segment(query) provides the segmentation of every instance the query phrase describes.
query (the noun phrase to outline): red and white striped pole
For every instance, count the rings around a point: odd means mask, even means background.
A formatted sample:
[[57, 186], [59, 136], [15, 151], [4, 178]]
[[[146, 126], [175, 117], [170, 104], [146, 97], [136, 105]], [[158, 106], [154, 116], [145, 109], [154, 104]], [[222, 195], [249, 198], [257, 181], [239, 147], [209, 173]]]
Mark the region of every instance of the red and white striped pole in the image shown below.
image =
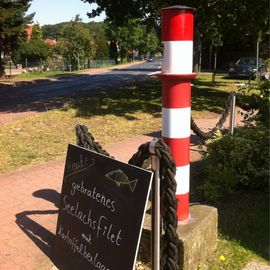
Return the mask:
[[164, 45], [164, 57], [162, 67], [162, 72], [159, 76], [162, 80], [162, 136], [165, 143], [169, 145], [176, 163], [176, 177], [177, 187], [176, 196], [178, 200], [178, 207], [177, 211], [178, 221], [183, 221], [189, 218], [189, 193], [190, 171], [190, 129], [191, 107], [191, 81], [197, 74], [192, 73], [193, 65], [193, 35], [194, 9], [183, 6], [174, 6], [162, 9], [162, 41]]

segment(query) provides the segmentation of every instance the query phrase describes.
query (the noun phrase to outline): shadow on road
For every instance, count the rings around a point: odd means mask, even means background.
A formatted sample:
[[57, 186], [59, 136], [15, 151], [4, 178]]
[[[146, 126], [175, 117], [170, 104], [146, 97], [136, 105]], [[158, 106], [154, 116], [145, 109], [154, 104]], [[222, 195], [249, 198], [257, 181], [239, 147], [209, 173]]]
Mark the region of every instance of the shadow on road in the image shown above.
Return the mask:
[[144, 79], [146, 74], [142, 68], [140, 72], [131, 72], [120, 70], [118, 71], [111, 71], [110, 73], [94, 74], [74, 74], [66, 76], [62, 76], [54, 78], [56, 80], [39, 80], [27, 85], [10, 86], [0, 87], [1, 100], [0, 101], [0, 113], [13, 113], [34, 111], [39, 112], [47, 111], [55, 108], [62, 107], [65, 103], [73, 101], [80, 98], [85, 98], [94, 96], [98, 93], [106, 91], [106, 92], [113, 91], [120, 87], [123, 92], [123, 87], [132, 83], [137, 80]]

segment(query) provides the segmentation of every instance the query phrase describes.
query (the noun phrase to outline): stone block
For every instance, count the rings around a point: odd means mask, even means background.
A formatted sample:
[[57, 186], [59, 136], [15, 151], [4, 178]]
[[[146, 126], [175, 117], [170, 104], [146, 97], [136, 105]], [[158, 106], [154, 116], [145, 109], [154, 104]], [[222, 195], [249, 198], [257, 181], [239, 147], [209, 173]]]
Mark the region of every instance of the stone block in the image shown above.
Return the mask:
[[198, 265], [207, 261], [207, 260], [213, 253], [216, 249], [217, 245], [217, 219], [218, 221], [217, 209], [213, 207], [202, 205], [192, 205], [189, 209], [190, 213], [190, 217], [187, 222], [183, 222], [178, 225], [177, 232], [179, 237], [180, 243], [180, 270], [192, 270], [197, 269]]
[[[217, 245], [217, 226], [218, 216], [216, 208], [204, 205], [195, 204], [190, 206], [189, 210], [190, 212], [190, 218], [185, 222], [178, 223], [177, 233], [179, 237], [180, 244], [179, 245], [179, 270], [193, 270], [198, 268], [199, 264], [203, 264], [206, 262], [216, 249]], [[151, 242], [151, 215], [146, 215], [140, 248], [140, 259], [147, 262], [151, 262], [150, 252]]]

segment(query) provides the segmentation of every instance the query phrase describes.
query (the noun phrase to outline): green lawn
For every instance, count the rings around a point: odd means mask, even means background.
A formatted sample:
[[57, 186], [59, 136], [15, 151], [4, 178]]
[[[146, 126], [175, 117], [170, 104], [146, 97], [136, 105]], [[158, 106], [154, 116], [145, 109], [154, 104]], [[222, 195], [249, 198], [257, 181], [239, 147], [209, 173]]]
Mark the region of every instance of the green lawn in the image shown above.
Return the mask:
[[[242, 190], [233, 195], [230, 196], [213, 206], [218, 207], [219, 229], [219, 235], [218, 248], [207, 268], [210, 270], [219, 270], [223, 269], [230, 270], [240, 270], [243, 268], [244, 264], [252, 260], [262, 261], [266, 263], [269, 262], [269, 192], [256, 190], [252, 191]], [[224, 256], [225, 260], [220, 260], [220, 256]]]
[[18, 75], [17, 79], [34, 79], [45, 78], [59, 76], [63, 76], [73, 74], [77, 74], [80, 72], [78, 71], [74, 71], [70, 72], [66, 71], [45, 71], [43, 72], [30, 72]]

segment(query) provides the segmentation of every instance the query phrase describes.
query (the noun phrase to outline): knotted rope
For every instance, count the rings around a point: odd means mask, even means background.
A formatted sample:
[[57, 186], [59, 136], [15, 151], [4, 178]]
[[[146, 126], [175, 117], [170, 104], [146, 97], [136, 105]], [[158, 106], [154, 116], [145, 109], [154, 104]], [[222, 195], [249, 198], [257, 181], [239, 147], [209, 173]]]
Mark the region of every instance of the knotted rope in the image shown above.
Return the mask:
[[[177, 200], [175, 196], [176, 188], [175, 174], [176, 170], [175, 162], [172, 158], [171, 152], [169, 148], [162, 140], [158, 140], [155, 146], [155, 154], [159, 157], [160, 161], [160, 171], [161, 189], [161, 193], [163, 212], [163, 227], [164, 231], [163, 242], [163, 252], [161, 260], [161, 269], [166, 270], [175, 270], [179, 269], [179, 241], [178, 236], [176, 231], [177, 227], [177, 218], [176, 214], [177, 204]], [[138, 166], [142, 166], [143, 162], [150, 157], [149, 146], [149, 142], [141, 145], [136, 153], [132, 157], [129, 161], [129, 165], [130, 164]]]
[[77, 139], [77, 145], [87, 149], [92, 150], [103, 155], [111, 157], [109, 153], [105, 150], [102, 147], [95, 139], [92, 135], [92, 134], [88, 132], [88, 128], [86, 126], [82, 125], [77, 125], [75, 128]]

